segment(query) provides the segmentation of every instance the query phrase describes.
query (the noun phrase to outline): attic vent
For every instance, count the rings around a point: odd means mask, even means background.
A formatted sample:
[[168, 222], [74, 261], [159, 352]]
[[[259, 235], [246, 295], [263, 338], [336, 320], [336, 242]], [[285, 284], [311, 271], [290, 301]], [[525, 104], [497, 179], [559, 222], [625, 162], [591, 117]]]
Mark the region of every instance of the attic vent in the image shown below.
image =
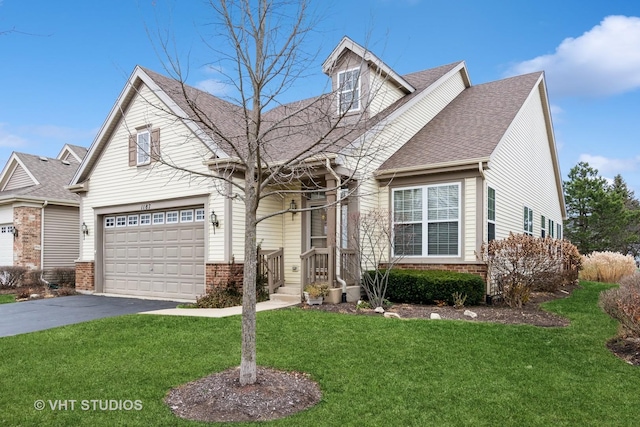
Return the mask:
[[65, 165], [70, 165], [70, 162], [66, 160], [62, 160], [61, 162]]
[[41, 156], [38, 158], [42, 161], [47, 162], [48, 160], [49, 159], [43, 156]]

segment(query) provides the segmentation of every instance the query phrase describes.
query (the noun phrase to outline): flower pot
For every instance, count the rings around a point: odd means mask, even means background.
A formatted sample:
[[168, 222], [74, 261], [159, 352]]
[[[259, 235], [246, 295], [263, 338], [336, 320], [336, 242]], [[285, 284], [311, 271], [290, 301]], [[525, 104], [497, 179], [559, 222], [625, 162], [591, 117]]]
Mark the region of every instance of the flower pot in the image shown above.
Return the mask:
[[308, 292], [304, 292], [305, 299], [307, 304], [310, 305], [321, 305], [323, 301], [323, 297], [322, 296], [318, 297], [310, 297]]

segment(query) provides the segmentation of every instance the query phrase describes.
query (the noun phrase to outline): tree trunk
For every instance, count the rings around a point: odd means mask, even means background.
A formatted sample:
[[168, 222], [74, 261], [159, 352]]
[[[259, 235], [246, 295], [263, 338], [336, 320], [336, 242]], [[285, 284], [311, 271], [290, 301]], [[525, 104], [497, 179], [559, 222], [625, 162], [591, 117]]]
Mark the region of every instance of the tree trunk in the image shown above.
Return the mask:
[[252, 182], [248, 182], [246, 186], [245, 219], [245, 242], [243, 276], [242, 333], [242, 340], [240, 374], [240, 385], [255, 384], [257, 376], [256, 351], [256, 287], [257, 265], [256, 232], [257, 225], [256, 220], [256, 202], [257, 196]]

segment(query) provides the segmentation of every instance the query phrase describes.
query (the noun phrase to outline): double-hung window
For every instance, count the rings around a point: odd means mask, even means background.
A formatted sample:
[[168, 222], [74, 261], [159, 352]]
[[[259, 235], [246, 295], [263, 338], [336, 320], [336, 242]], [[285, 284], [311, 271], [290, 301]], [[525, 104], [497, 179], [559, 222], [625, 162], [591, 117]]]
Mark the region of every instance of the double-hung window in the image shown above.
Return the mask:
[[148, 130], [137, 132], [137, 165], [145, 165], [150, 163], [151, 138]]
[[495, 239], [496, 218], [495, 189], [488, 187], [487, 190], [487, 217], [488, 221], [487, 228], [487, 241], [490, 242]]
[[546, 237], [546, 219], [544, 215], [542, 215], [541, 218], [541, 237], [544, 238]]
[[530, 208], [525, 206], [524, 209], [524, 223], [523, 228], [524, 234], [528, 235], [533, 236], [533, 210]]
[[555, 224], [553, 220], [549, 219], [548, 221], [549, 227], [549, 234], [551, 238], [555, 237], [554, 234], [554, 230]]
[[460, 184], [445, 184], [406, 189], [393, 190], [393, 197], [394, 255], [403, 256], [460, 256]]
[[360, 109], [360, 104], [359, 102], [360, 94], [359, 69], [353, 69], [338, 73], [338, 93], [339, 113], [343, 113], [351, 111], [355, 111]]

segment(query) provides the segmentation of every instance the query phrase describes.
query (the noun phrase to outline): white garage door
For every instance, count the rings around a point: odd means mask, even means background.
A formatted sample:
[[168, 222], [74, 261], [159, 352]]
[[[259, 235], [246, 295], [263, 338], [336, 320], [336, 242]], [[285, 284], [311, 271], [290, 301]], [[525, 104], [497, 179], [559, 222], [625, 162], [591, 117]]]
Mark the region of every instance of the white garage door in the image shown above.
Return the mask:
[[13, 266], [13, 224], [2, 224], [0, 227], [0, 266]]
[[108, 293], [193, 300], [204, 293], [205, 273], [204, 239], [205, 211], [201, 206], [150, 212], [109, 215], [104, 217], [104, 291]]

